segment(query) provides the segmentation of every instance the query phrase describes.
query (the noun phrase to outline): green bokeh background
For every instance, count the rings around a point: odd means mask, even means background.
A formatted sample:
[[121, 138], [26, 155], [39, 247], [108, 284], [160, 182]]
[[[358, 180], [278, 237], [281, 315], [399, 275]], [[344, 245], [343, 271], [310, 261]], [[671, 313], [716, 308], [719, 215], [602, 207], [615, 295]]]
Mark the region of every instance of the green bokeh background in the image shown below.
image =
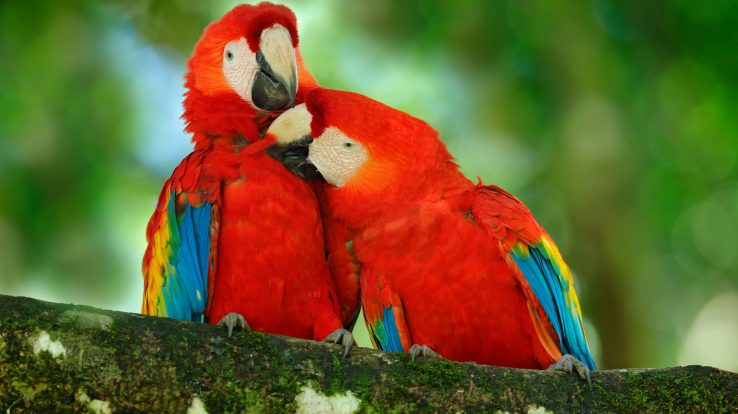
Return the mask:
[[[474, 0], [454, 2], [437, 0], [344, 2], [336, 0], [287, 2], [297, 14], [305, 62], [325, 86], [360, 92], [424, 119], [437, 128], [467, 174], [503, 186], [526, 202], [557, 242], [575, 274], [591, 343], [601, 367], [656, 367], [699, 362], [738, 371], [738, 30], [738, 10], [733, 0], [648, 2], [601, 0], [571, 2]], [[0, 292], [138, 312], [142, 288], [139, 263], [145, 247], [144, 229], [162, 182], [191, 147], [180, 119], [184, 64], [204, 26], [234, 6], [236, 2], [71, 0], [63, 2], [32, 1], [0, 2]]]

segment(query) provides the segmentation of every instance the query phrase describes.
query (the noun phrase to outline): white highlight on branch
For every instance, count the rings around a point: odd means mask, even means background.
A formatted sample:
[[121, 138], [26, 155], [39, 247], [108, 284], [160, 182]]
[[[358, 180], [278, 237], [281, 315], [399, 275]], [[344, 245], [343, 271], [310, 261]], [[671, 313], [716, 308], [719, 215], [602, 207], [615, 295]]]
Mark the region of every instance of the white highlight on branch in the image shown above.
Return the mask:
[[88, 410], [96, 414], [112, 414], [112, 410], [110, 402], [96, 399], [90, 401], [87, 405]]
[[59, 340], [52, 341], [49, 335], [46, 331], [41, 331], [37, 337], [32, 340], [32, 345], [35, 356], [36, 355], [43, 351], [49, 352], [54, 358], [61, 356], [66, 356], [67, 352], [65, 348]]
[[208, 414], [205, 405], [201, 399], [197, 396], [193, 396], [190, 405], [187, 410], [187, 414]]
[[87, 405], [88, 411], [97, 414], [112, 414], [112, 408], [110, 402], [97, 399], [91, 400], [89, 396], [81, 389], [76, 392], [76, 400], [81, 403]]
[[316, 392], [311, 386], [303, 386], [300, 393], [296, 396], [295, 401], [298, 403], [297, 414], [351, 414], [357, 411], [360, 405], [361, 401], [357, 398], [349, 391], [342, 395], [334, 395], [329, 397], [319, 392]]

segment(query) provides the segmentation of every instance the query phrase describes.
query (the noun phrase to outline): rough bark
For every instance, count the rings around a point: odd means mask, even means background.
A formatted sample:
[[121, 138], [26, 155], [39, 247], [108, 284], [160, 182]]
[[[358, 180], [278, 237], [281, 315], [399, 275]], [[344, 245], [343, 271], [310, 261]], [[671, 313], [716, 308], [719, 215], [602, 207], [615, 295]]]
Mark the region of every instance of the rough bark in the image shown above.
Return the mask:
[[355, 348], [344, 361], [338, 346], [258, 333], [238, 332], [228, 339], [223, 328], [201, 324], [0, 295], [0, 412], [205, 412], [420, 412], [508, 412], [512, 413], [577, 412], [738, 412], [738, 375], [714, 368], [694, 366], [659, 369], [632, 369], [593, 372], [591, 388], [576, 376], [539, 371], [503, 368], [429, 359], [410, 360], [407, 355]]

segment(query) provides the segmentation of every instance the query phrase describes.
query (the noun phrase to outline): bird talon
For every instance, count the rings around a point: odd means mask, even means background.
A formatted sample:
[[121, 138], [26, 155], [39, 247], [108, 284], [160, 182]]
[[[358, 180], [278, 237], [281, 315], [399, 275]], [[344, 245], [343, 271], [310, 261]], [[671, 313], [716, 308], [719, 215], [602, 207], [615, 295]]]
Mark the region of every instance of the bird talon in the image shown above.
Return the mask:
[[343, 345], [345, 349], [343, 355], [344, 360], [347, 356], [351, 347], [352, 347], [355, 341], [351, 332], [345, 329], [341, 328], [336, 330], [323, 339], [324, 342], [332, 343], [337, 345], [339, 344]]
[[234, 312], [230, 312], [221, 318], [217, 325], [220, 326], [226, 326], [228, 331], [228, 337], [231, 337], [233, 330], [237, 327], [241, 329], [246, 331], [250, 331], [251, 329], [249, 325], [243, 316], [239, 314]]
[[549, 366], [546, 370], [555, 372], [576, 373], [580, 378], [586, 380], [591, 388], [591, 376], [589, 368], [582, 362], [575, 357], [569, 354], [564, 354], [560, 359]]
[[442, 358], [441, 356], [426, 345], [413, 344], [408, 351], [411, 357], [411, 361], [415, 361], [416, 357], [420, 356], [424, 357], [435, 358]]

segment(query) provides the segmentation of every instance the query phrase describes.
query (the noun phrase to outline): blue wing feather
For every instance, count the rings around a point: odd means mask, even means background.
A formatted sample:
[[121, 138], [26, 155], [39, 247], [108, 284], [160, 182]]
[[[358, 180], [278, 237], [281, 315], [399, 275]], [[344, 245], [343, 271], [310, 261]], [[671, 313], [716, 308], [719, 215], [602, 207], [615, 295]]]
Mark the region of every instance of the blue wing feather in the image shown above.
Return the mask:
[[404, 352], [397, 325], [397, 320], [392, 306], [391, 305], [383, 309], [381, 320], [367, 323], [368, 329], [372, 337], [372, 341], [377, 348], [385, 351], [394, 352]]
[[565, 293], [570, 289], [569, 282], [561, 273], [561, 269], [550, 258], [543, 244], [534, 246], [527, 246], [527, 253], [521, 249], [514, 249], [510, 254], [527, 281], [541, 305], [558, 337], [559, 345], [562, 352], [570, 354], [586, 364], [592, 370], [597, 369], [587, 343], [578, 309], [574, 309], [574, 305], [565, 297]]
[[382, 322], [386, 334], [384, 343], [382, 349], [394, 352], [403, 352], [403, 348], [401, 342], [393, 307], [384, 308]]
[[201, 321], [205, 310], [208, 278], [208, 264], [210, 248], [211, 203], [205, 203], [201, 206], [194, 207], [186, 203], [181, 214], [177, 215], [175, 200], [177, 195], [172, 191], [167, 211], [171, 235], [170, 245], [172, 252], [170, 259], [170, 273], [164, 283], [163, 290], [166, 308], [168, 317], [183, 320]]

